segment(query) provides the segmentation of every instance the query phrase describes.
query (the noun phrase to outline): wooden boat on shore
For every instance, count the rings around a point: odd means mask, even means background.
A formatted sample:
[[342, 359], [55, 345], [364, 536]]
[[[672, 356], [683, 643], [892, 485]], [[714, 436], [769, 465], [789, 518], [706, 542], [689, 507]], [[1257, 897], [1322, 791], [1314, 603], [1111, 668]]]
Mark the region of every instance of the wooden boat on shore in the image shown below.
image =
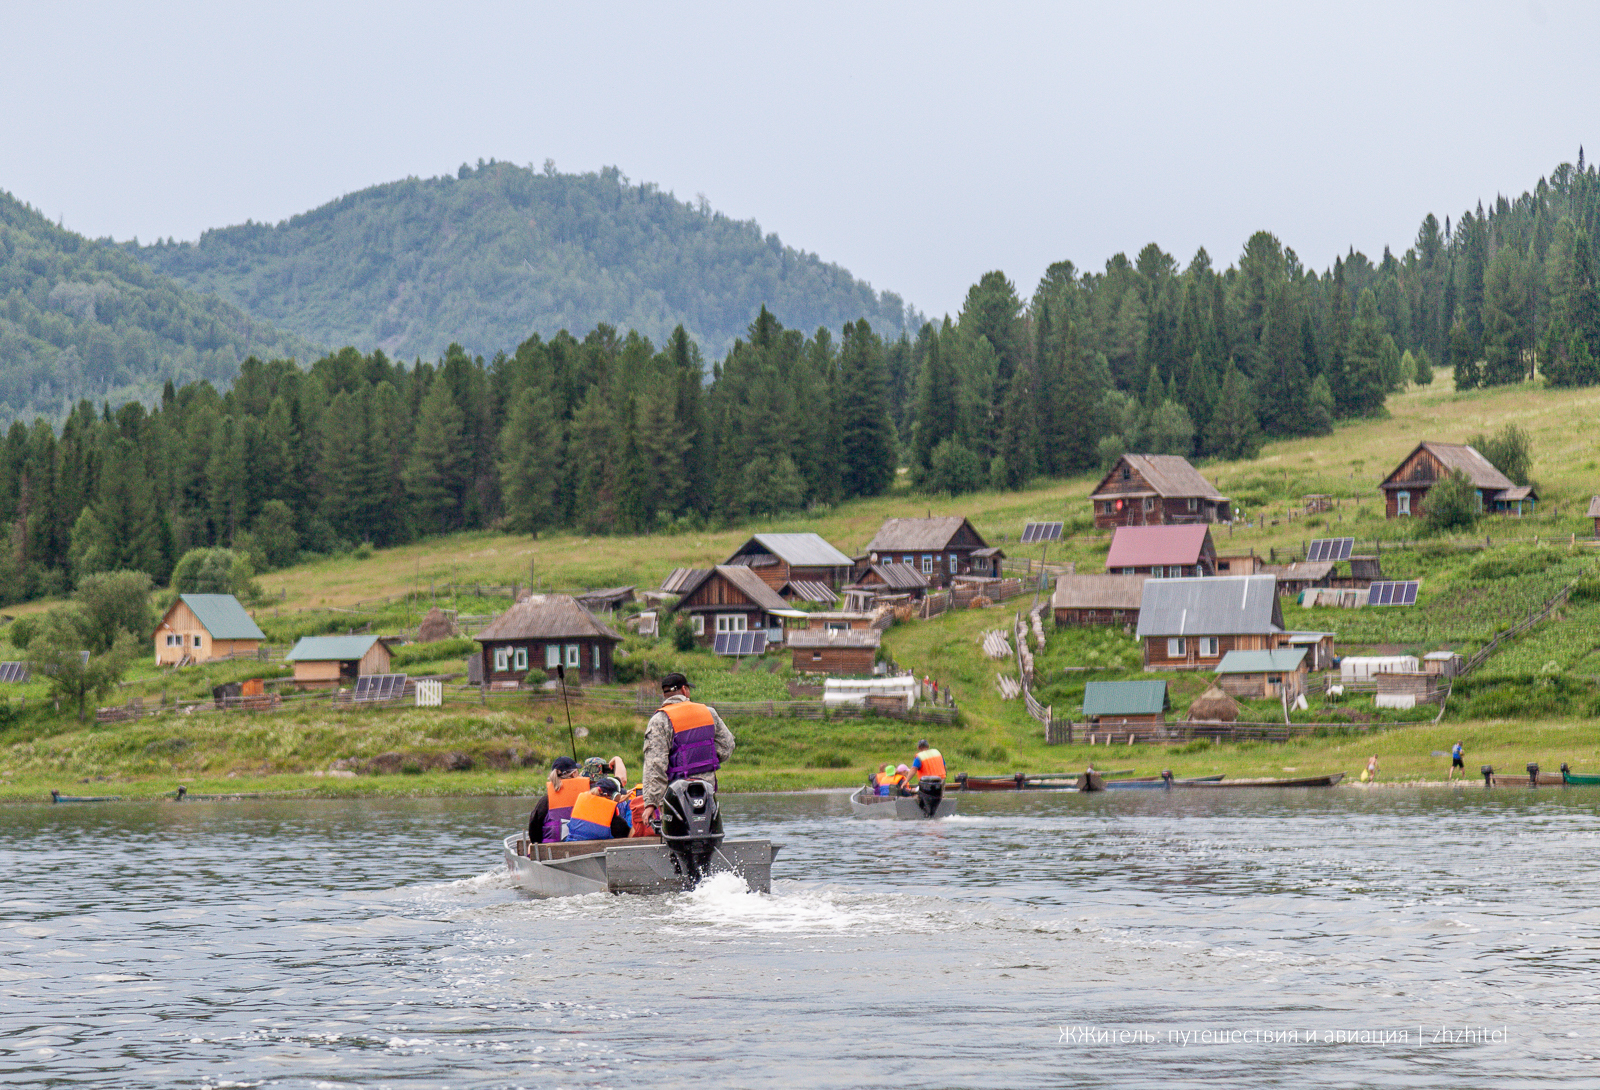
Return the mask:
[[69, 803], [82, 803], [120, 801], [122, 796], [78, 796], [64, 795], [55, 789], [50, 792], [52, 804]]
[[1561, 770], [1562, 781], [1564, 786], [1600, 786], [1600, 773], [1573, 773], [1564, 766]]
[[[1159, 790], [1167, 788], [1167, 782], [1161, 776], [1130, 779], [1108, 780], [1105, 785], [1107, 789], [1150, 789]], [[1176, 787], [1217, 784], [1225, 778], [1221, 775], [1171, 780], [1171, 786]]]
[[945, 791], [991, 792], [995, 791], [1076, 790], [1077, 776], [1065, 774], [1034, 776], [1018, 773], [1007, 777], [977, 777], [963, 774], [948, 784]]
[[1266, 778], [1229, 780], [1224, 779], [1196, 781], [1180, 781], [1174, 786], [1192, 789], [1219, 790], [1223, 789], [1266, 788], [1333, 787], [1345, 777], [1343, 771], [1326, 775], [1283, 779], [1270, 779]]
[[[693, 888], [697, 880], [687, 873], [673, 852], [657, 836], [550, 844], [530, 843], [525, 833], [506, 837], [503, 845], [505, 864], [515, 884], [538, 897], [552, 897], [602, 892], [641, 894], [682, 893]], [[708, 874], [733, 873], [743, 877], [750, 892], [770, 893], [772, 861], [781, 847], [763, 839], [724, 840], [712, 851]]]
[[[916, 795], [902, 796], [880, 796], [867, 793], [864, 786], [857, 789], [850, 797], [852, 813], [857, 818], [911, 820], [929, 820], [930, 816], [921, 809]], [[959, 801], [947, 793], [941, 799], [933, 818], [945, 818], [955, 815]]]

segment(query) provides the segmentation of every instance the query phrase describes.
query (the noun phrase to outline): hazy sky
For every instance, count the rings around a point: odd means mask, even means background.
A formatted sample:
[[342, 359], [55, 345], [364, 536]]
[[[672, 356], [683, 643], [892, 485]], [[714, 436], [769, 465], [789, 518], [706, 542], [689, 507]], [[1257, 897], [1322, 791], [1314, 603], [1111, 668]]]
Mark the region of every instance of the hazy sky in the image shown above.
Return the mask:
[[967, 287], [988, 269], [1002, 268], [1027, 295], [1049, 262], [1067, 258], [1088, 269], [1154, 240], [1184, 263], [1203, 244], [1219, 266], [1233, 262], [1249, 232], [1269, 228], [1319, 270], [1348, 248], [1403, 251], [1425, 212], [1454, 216], [1479, 200], [1523, 191], [1584, 144], [1600, 152], [1596, 105], [1600, 5], [1507, 0], [1492, 4], [833, 4], [798, 4], [37, 4], [7, 11], [7, 57], [0, 74], [0, 187], [90, 236], [193, 239], [206, 227], [283, 218], [372, 183], [444, 173], [484, 157], [586, 172], [607, 164], [774, 232], [935, 314], [958, 311]]

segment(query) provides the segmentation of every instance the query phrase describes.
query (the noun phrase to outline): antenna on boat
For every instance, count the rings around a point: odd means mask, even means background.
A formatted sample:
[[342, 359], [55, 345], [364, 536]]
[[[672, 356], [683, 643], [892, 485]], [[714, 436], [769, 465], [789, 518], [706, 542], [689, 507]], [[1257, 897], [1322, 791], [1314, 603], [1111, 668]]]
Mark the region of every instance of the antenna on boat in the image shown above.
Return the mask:
[[565, 684], [565, 674], [564, 665], [558, 663], [557, 668], [563, 699], [563, 703], [569, 728], [569, 740], [571, 744], [573, 760], [577, 760], [576, 754], [575, 733], [572, 726]]

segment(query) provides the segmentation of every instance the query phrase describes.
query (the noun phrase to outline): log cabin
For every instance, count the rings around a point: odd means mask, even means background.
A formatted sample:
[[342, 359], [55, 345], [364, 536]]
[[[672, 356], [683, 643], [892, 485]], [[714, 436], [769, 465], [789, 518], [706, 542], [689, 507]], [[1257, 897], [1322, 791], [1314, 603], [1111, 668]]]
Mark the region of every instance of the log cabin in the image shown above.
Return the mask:
[[1171, 707], [1166, 681], [1136, 681], [1094, 682], [1086, 682], [1081, 712], [1091, 728], [1112, 733], [1149, 737], [1164, 734], [1166, 729], [1166, 713]]
[[1232, 519], [1232, 504], [1182, 456], [1125, 454], [1099, 482], [1090, 497], [1095, 526], [1101, 530], [1122, 526], [1225, 522]]
[[491, 684], [513, 682], [522, 683], [531, 672], [542, 672], [544, 679], [556, 679], [563, 670], [571, 684], [611, 684], [614, 680], [614, 653], [622, 638], [574, 597], [563, 594], [530, 594], [500, 615], [474, 637], [481, 646], [482, 671], [480, 676]]
[[1305, 691], [1307, 676], [1307, 654], [1304, 648], [1285, 648], [1259, 651], [1234, 650], [1227, 653], [1215, 669], [1219, 685], [1232, 696], [1252, 699], [1286, 699], [1292, 703]]
[[685, 614], [689, 619], [697, 642], [704, 646], [713, 645], [716, 634], [723, 633], [766, 631], [769, 644], [783, 643], [785, 619], [804, 619], [806, 614], [793, 608], [751, 568], [743, 565], [721, 565], [701, 572], [696, 578], [683, 585], [681, 598], [669, 608], [671, 612]]
[[1425, 511], [1425, 498], [1430, 488], [1457, 470], [1464, 473], [1477, 493], [1480, 510], [1489, 513], [1523, 515], [1525, 504], [1530, 514], [1539, 500], [1532, 487], [1516, 485], [1474, 448], [1468, 445], [1422, 441], [1380, 484], [1387, 518], [1421, 516]]
[[835, 630], [809, 628], [789, 633], [788, 642], [792, 655], [792, 666], [796, 673], [815, 673], [839, 676], [872, 674], [882, 632], [870, 628]]
[[236, 656], [256, 654], [266, 636], [232, 594], [182, 594], [164, 614], [154, 633], [155, 660], [158, 665], [178, 666]]
[[884, 522], [866, 548], [871, 564], [911, 566], [926, 577], [930, 586], [945, 587], [956, 574], [999, 578], [1004, 554], [1000, 549], [989, 546], [964, 516], [943, 517], [890, 519]]
[[1143, 587], [1137, 633], [1142, 645], [1144, 667], [1147, 671], [1213, 669], [1228, 652], [1236, 650], [1270, 650], [1283, 645], [1284, 621], [1274, 575], [1148, 580]]
[[728, 566], [746, 566], [772, 588], [788, 601], [837, 602], [836, 588], [849, 580], [853, 564], [851, 559], [816, 533], [764, 533], [754, 535], [723, 563]]
[[1150, 526], [1119, 526], [1114, 531], [1106, 562], [1107, 574], [1145, 575], [1157, 578], [1203, 577], [1217, 575], [1217, 556], [1209, 530], [1204, 524]]
[[1135, 575], [1066, 574], [1059, 577], [1052, 595], [1052, 610], [1057, 627], [1137, 624], [1143, 588], [1149, 576]]

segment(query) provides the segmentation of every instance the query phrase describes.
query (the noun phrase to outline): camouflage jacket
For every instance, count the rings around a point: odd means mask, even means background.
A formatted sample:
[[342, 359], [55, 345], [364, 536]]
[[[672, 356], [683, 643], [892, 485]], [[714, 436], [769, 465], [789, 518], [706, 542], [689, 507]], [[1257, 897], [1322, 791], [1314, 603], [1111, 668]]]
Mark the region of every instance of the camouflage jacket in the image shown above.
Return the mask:
[[[642, 781], [644, 804], [658, 808], [662, 805], [667, 784], [667, 765], [673, 733], [671, 723], [665, 713], [658, 711], [647, 722], [644, 745]], [[715, 745], [719, 761], [725, 764], [735, 749], [735, 739], [715, 709], [711, 709], [714, 725]], [[690, 701], [689, 697], [674, 695], [663, 700], [663, 706]], [[712, 773], [695, 778], [706, 780], [715, 790], [716, 776]]]

